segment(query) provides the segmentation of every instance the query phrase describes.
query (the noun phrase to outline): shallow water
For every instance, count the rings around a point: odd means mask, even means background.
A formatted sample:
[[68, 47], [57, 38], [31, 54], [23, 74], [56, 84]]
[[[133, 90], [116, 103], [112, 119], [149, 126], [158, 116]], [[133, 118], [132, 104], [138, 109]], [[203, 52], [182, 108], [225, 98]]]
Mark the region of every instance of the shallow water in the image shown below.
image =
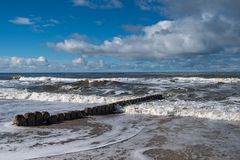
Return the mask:
[[[134, 74], [109, 74], [103, 74], [56, 74], [55, 77], [49, 75], [51, 74], [43, 75], [33, 74], [19, 75], [16, 80], [6, 80], [11, 78], [13, 75], [6, 76], [0, 80], [0, 100], [8, 104], [6, 105], [14, 111], [17, 107], [11, 107], [12, 100], [16, 100], [13, 105], [17, 105], [17, 100], [30, 101], [37, 101], [59, 103], [60, 106], [64, 104], [66, 109], [73, 104], [78, 103], [82, 105], [89, 104], [98, 104], [109, 103], [121, 100], [152, 94], [157, 94], [162, 93], [166, 99], [166, 100], [159, 102], [147, 103], [147, 104], [131, 106], [125, 109], [126, 112], [136, 112], [144, 114], [189, 116], [225, 120], [240, 120], [239, 114], [240, 112], [240, 78], [239, 74], [225, 74], [225, 78], [223, 74], [202, 74], [198, 78], [196, 74], [183, 74], [183, 76], [172, 74], [149, 74], [143, 73], [133, 78]], [[1, 104], [0, 111], [4, 114], [8, 114], [3, 104]], [[33, 109], [44, 110], [44, 105]], [[22, 101], [19, 102], [21, 106]]]
[[[172, 117], [183, 117], [202, 118], [213, 121], [218, 121], [226, 123], [238, 123], [240, 120], [240, 74], [210, 73], [168, 73], [145, 73], [113, 74], [100, 73], [90, 74], [65, 74], [0, 74], [0, 155], [7, 159], [22, 155], [27, 149], [30, 156], [28, 158], [37, 157], [43, 155], [52, 155], [76, 151], [98, 147], [125, 140], [139, 133], [143, 127], [127, 123], [136, 116], [142, 115], [148, 115]], [[26, 130], [20, 127], [11, 126], [14, 115], [24, 113], [30, 111], [42, 111], [46, 110], [51, 113], [55, 113], [67, 110], [83, 109], [88, 106], [92, 106], [100, 104], [104, 104], [126, 99], [159, 93], [163, 94], [165, 100], [151, 102], [119, 108], [125, 112], [128, 116], [123, 119], [117, 120], [119, 126], [107, 131], [103, 135], [89, 141], [91, 128], [86, 127], [82, 130], [75, 130], [71, 128], [65, 128], [61, 129], [55, 128], [46, 128], [42, 129], [30, 128]], [[105, 125], [111, 124], [113, 119], [101, 121]], [[66, 141], [69, 143], [60, 144], [52, 145], [60, 141]], [[18, 76], [14, 80], [10, 79], [14, 76]], [[87, 138], [81, 141], [81, 136]], [[69, 139], [76, 139], [70, 142]]]
[[[175, 160], [204, 159], [223, 160], [238, 160], [240, 156], [239, 150], [240, 148], [240, 142], [239, 138], [240, 132], [240, 127], [238, 123], [227, 123], [223, 121], [219, 121], [186, 117], [181, 118], [143, 115], [133, 115], [123, 114], [121, 115], [116, 115], [113, 117], [99, 117], [95, 120], [106, 122], [107, 119], [114, 122], [119, 119], [126, 119], [123, 121], [119, 121], [118, 125], [125, 126], [125, 121], [129, 125], [141, 126], [142, 128], [132, 136], [126, 140], [124, 140], [119, 143], [110, 144], [96, 149], [77, 152], [47, 157], [39, 158], [39, 160], [44, 160], [48, 159], [55, 160], [63, 159], [80, 160], [85, 160], [92, 159], [96, 160], [101, 159], [116, 159], [131, 160], [135, 159], [142, 160], [154, 159]], [[127, 127], [123, 130], [118, 130], [119, 135], [123, 134], [125, 135], [124, 131], [130, 129]], [[116, 126], [116, 123], [111, 124]], [[105, 139], [109, 139], [106, 136]]]

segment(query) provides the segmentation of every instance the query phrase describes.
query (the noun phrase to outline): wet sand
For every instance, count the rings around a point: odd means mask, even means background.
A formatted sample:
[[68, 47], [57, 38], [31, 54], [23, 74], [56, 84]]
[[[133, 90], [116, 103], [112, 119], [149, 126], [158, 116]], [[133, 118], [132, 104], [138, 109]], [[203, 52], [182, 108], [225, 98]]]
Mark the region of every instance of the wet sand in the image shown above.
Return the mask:
[[[90, 159], [95, 160], [108, 159], [112, 160], [139, 159], [137, 160], [147, 159], [179, 160], [190, 160], [194, 159], [215, 160], [240, 160], [240, 126], [239, 122], [216, 121], [212, 121], [205, 119], [198, 119], [187, 117], [162, 117], [158, 116], [136, 115], [118, 114], [120, 115], [98, 116], [90, 118], [71, 121], [61, 124], [53, 125], [47, 127], [56, 128], [75, 128], [76, 130], [90, 127], [90, 137], [103, 135], [114, 130], [115, 125], [120, 125], [124, 126], [126, 123], [131, 124], [131, 127], [142, 127], [142, 129], [135, 135], [122, 141], [114, 143], [109, 143], [109, 145], [101, 146], [101, 142], [92, 142], [97, 146], [99, 143], [99, 147], [78, 152], [64, 154], [53, 156], [38, 158], [35, 160], [88, 160]], [[130, 128], [126, 127], [122, 127], [121, 132], [125, 132]], [[125, 121], [118, 121], [121, 119], [125, 119]], [[72, 139], [72, 141], [77, 141], [77, 139]], [[64, 145], [63, 141], [58, 143], [60, 143]], [[108, 139], [107, 135], [105, 138]]]

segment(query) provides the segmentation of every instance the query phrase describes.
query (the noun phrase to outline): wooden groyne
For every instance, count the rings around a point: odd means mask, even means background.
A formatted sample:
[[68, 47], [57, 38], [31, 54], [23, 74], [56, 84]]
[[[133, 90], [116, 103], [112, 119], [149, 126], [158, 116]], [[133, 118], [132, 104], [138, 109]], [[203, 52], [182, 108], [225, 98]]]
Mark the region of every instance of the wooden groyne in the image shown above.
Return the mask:
[[162, 95], [160, 94], [155, 94], [157, 95], [152, 95], [133, 99], [120, 101], [113, 103], [102, 105], [96, 106], [91, 108], [89, 107], [82, 110], [69, 111], [52, 115], [50, 115], [48, 111], [40, 112], [37, 111], [33, 113], [32, 112], [28, 112], [22, 115], [19, 114], [15, 116], [14, 120], [14, 124], [18, 126], [34, 126], [49, 125], [53, 124], [62, 123], [62, 122], [76, 119], [80, 119], [88, 116], [103, 115], [111, 114], [116, 113], [118, 105], [123, 107], [129, 105], [147, 102], [151, 101], [164, 99]]

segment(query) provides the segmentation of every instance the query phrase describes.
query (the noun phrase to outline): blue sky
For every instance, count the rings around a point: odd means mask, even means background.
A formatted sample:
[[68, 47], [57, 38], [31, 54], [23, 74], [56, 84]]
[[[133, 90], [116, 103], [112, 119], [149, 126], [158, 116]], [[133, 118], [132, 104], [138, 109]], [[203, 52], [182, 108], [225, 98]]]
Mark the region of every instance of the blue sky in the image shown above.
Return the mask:
[[239, 53], [240, 49], [240, 10], [239, 12], [240, 3], [236, 0], [225, 1], [221, 0], [208, 2], [207, 0], [200, 1], [184, 0], [73, 0], [43, 0], [39, 1], [27, 0], [2, 0], [0, 7], [1, 12], [0, 19], [0, 41], [1, 45], [0, 50], [0, 72], [70, 72], [101, 71], [175, 71], [239, 71], [240, 57]]

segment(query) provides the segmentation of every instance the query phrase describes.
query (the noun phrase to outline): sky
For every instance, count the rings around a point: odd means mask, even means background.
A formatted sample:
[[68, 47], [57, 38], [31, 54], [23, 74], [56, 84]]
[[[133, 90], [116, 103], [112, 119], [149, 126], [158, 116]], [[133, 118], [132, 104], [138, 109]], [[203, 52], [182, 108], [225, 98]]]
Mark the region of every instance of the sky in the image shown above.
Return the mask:
[[227, 72], [240, 71], [240, 0], [194, 0], [37, 0], [1, 0], [0, 11], [0, 72]]

